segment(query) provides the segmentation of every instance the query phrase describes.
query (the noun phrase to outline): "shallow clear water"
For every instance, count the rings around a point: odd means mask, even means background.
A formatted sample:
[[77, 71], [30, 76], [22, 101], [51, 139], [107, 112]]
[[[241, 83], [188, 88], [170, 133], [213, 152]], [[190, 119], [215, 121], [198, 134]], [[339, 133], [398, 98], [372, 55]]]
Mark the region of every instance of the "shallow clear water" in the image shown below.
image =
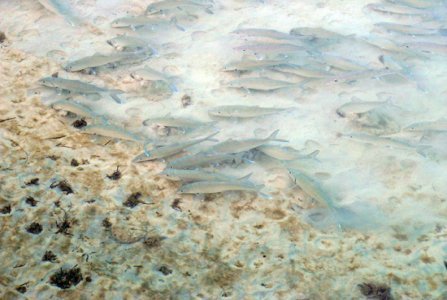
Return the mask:
[[[6, 38], [0, 45], [0, 154], [0, 194], [1, 254], [0, 282], [2, 299], [92, 298], [123, 299], [417, 299], [446, 299], [446, 239], [447, 75], [447, 4], [443, 1], [396, 0], [371, 3], [367, 1], [167, 1], [161, 13], [152, 1], [95, 1], [85, 0], [58, 7], [59, 1], [2, 1], [0, 27]], [[199, 164], [197, 156], [183, 171], [173, 167], [179, 158], [198, 153], [214, 155], [210, 162]], [[215, 134], [212, 138], [191, 145], [186, 143]], [[219, 161], [217, 155], [226, 155], [225, 161]], [[231, 145], [214, 146], [225, 141]]]

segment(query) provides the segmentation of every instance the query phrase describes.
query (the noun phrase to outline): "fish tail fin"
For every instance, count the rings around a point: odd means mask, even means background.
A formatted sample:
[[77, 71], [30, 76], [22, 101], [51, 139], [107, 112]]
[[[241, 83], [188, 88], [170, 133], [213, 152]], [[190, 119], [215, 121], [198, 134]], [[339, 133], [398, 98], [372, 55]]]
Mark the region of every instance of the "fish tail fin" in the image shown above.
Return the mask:
[[170, 23], [174, 25], [178, 30], [182, 31], [186, 31], [186, 29], [180, 25], [179, 26], [178, 21], [176, 17], [172, 17], [170, 21]]
[[275, 139], [277, 136], [279, 132], [279, 129], [276, 130], [270, 134], [271, 135], [267, 138], [270, 139]]
[[251, 176], [253, 173], [253, 172], [250, 173], [242, 177], [241, 177], [237, 179], [243, 181], [244, 180], [248, 180]]
[[169, 88], [173, 94], [174, 93], [175, 93], [179, 91], [177, 87], [174, 82], [169, 82]]
[[427, 157], [429, 153], [429, 149], [430, 149], [433, 147], [429, 145], [419, 145], [421, 146], [417, 146], [417, 153], [424, 157]]
[[261, 197], [265, 199], [270, 200], [272, 199], [272, 196], [266, 193], [260, 192], [257, 193], [261, 196]]
[[220, 132], [218, 131], [215, 132], [208, 136], [203, 139], [204, 140], [212, 141], [216, 141], [217, 140], [211, 138], [215, 136]]
[[317, 157], [320, 152], [320, 150], [316, 150], [314, 151], [307, 155], [307, 156], [309, 159], [313, 159], [319, 162], [319, 161]]
[[278, 139], [277, 136], [279, 132], [279, 129], [276, 130], [270, 134], [270, 135], [267, 139], [267, 140], [281, 142], [288, 142], [288, 140], [282, 139]]

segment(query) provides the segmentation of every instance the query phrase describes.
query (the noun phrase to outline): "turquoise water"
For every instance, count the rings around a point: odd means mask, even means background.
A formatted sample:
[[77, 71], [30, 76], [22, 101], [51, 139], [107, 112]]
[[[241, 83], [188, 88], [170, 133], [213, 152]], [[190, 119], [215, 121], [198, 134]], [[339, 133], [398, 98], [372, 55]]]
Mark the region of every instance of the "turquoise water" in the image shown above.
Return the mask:
[[446, 299], [446, 178], [447, 112], [446, 108], [447, 4], [443, 1], [396, 0], [371, 3], [367, 1], [212, 1], [203, 0], [129, 1], [84, 1], [25, 1], [0, 3], [0, 29], [6, 37], [1, 42], [0, 192], [1, 256], [0, 282], [2, 299], [81, 299]]

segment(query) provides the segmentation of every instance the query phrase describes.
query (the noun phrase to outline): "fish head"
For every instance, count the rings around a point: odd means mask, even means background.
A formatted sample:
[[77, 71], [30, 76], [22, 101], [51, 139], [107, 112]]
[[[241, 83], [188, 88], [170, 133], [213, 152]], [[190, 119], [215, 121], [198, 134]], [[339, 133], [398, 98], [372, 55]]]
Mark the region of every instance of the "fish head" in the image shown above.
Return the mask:
[[49, 87], [53, 87], [54, 85], [53, 80], [52, 82], [51, 77], [45, 77], [40, 79], [39, 78], [38, 83], [41, 85]]
[[139, 73], [138, 71], [135, 71], [130, 73], [131, 78], [132, 78], [139, 81], [143, 80], [143, 78]]
[[73, 70], [73, 64], [71, 63], [66, 64], [64, 67], [63, 67], [65, 71], [70, 72]]
[[116, 28], [122, 27], [126, 27], [129, 26], [129, 25], [126, 18], [121, 18], [117, 19], [111, 22], [111, 27]]
[[135, 157], [135, 158], [131, 161], [135, 163], [142, 162], [147, 160], [149, 160], [147, 159], [151, 157], [151, 153], [148, 151], [144, 151], [143, 153]]
[[223, 110], [222, 112], [221, 108], [214, 108], [209, 110], [209, 114], [212, 116], [222, 116], [223, 114]]

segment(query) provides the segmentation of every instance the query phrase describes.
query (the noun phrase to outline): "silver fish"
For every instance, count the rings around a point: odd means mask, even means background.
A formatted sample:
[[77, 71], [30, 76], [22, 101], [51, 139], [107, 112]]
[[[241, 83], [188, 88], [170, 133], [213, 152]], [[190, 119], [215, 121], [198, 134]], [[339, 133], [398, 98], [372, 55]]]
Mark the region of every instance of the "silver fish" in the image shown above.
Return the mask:
[[[338, 220], [338, 208], [333, 198], [321, 185], [318, 181], [301, 171], [296, 169], [289, 168], [288, 170], [291, 177], [295, 184], [299, 186], [307, 195], [311, 197], [322, 205], [328, 207], [333, 214]], [[337, 221], [337, 222], [340, 227], [340, 222]]]
[[62, 110], [67, 111], [71, 113], [73, 113], [81, 117], [84, 117], [94, 119], [98, 116], [88, 107], [74, 101], [71, 101], [64, 99], [55, 102], [51, 104], [51, 107], [57, 110]]
[[151, 124], [156, 124], [160, 126], [176, 128], [188, 128], [188, 129], [200, 127], [205, 126], [209, 126], [215, 124], [215, 122], [202, 122], [197, 120], [186, 118], [167, 116], [159, 118], [150, 118], [143, 121], [143, 125], [146, 126], [153, 125]]
[[256, 55], [263, 54], [307, 54], [305, 47], [298, 45], [286, 43], [257, 43], [255, 44], [251, 44], [240, 46], [234, 48], [235, 50]]
[[265, 107], [255, 106], [233, 105], [223, 105], [225, 106], [220, 106], [210, 109], [208, 112], [209, 115], [214, 117], [231, 118], [252, 118], [269, 115], [277, 113], [291, 109], [289, 108], [283, 108]]
[[148, 51], [138, 51], [140, 52], [120, 53], [106, 54], [101, 54], [97, 53], [91, 56], [84, 57], [80, 59], [67, 63], [64, 67], [65, 70], [69, 72], [74, 72], [88, 69], [92, 69], [98, 67], [108, 65], [114, 65], [114, 66], [123, 61], [130, 62], [141, 61], [149, 58], [152, 53]]
[[284, 81], [271, 79], [266, 77], [255, 77], [251, 78], [244, 78], [231, 81], [228, 83], [228, 87], [236, 88], [240, 88], [249, 90], [260, 91], [271, 91], [279, 89], [294, 87], [298, 87], [297, 83], [288, 82]]
[[326, 30], [322, 28], [316, 27], [295, 27], [297, 28], [292, 28], [289, 33], [293, 36], [307, 37], [309, 38], [330, 39], [342, 39], [347, 38], [352, 36], [346, 36], [332, 31]]
[[231, 33], [250, 37], [258, 37], [269, 38], [277, 40], [298, 40], [298, 36], [293, 36], [287, 33], [282, 32], [275, 30], [270, 29], [254, 28], [243, 28], [235, 30]]
[[155, 148], [149, 151], [145, 151], [133, 159], [135, 163], [153, 160], [168, 157], [174, 155], [183, 151], [184, 149], [203, 142], [209, 140], [219, 132], [216, 132], [206, 137], [197, 139], [184, 142], [180, 142]]
[[[130, 28], [134, 30], [141, 27], [149, 27], [153, 29], [166, 26], [173, 25], [178, 27], [177, 23], [177, 19], [174, 17], [169, 19], [162, 17], [157, 17], [141, 15], [139, 16], [134, 16], [124, 17], [116, 19], [111, 23], [111, 27], [116, 28]], [[181, 26], [179, 29], [184, 30]]]
[[386, 15], [409, 16], [413, 17], [417, 16], [426, 17], [430, 16], [431, 14], [429, 10], [422, 9], [411, 7], [405, 5], [385, 3], [372, 3], [365, 6], [365, 9]]
[[402, 47], [415, 51], [419, 51], [423, 53], [433, 54], [446, 55], [447, 55], [447, 44], [442, 44], [427, 42], [410, 42], [402, 44]]
[[441, 34], [446, 35], [446, 32], [439, 28], [430, 28], [418, 26], [406, 25], [395, 23], [389, 23], [383, 22], [381, 23], [376, 23], [375, 26], [382, 28], [389, 32], [391, 32], [408, 35], [414, 36], [419, 35], [434, 35]]
[[[116, 49], [120, 51], [136, 50], [143, 49], [149, 47], [150, 49], [154, 49], [153, 47], [150, 47], [148, 42], [144, 40], [137, 37], [126, 35], [119, 35], [111, 39], [107, 40], [107, 43]], [[153, 51], [156, 52], [155, 50]]]
[[265, 185], [256, 185], [243, 181], [201, 181], [193, 183], [184, 185], [180, 188], [178, 192], [182, 194], [198, 194], [217, 193], [229, 191], [248, 191], [259, 192]]
[[224, 66], [224, 71], [230, 72], [235, 71], [239, 72], [250, 71], [258, 69], [262, 69], [271, 67], [279, 65], [286, 63], [284, 60], [243, 60], [241, 61], [235, 61], [231, 62]]
[[210, 172], [198, 169], [192, 170], [185, 170], [168, 168], [164, 170], [159, 174], [165, 176], [172, 180], [193, 181], [229, 181], [246, 180], [253, 174], [251, 173], [239, 178], [215, 172]]
[[421, 145], [413, 144], [407, 141], [393, 138], [376, 136], [360, 133], [351, 133], [349, 134], [343, 134], [342, 136], [353, 140], [362, 142], [378, 146], [389, 147], [394, 149], [398, 149], [410, 151], [415, 151], [421, 155], [425, 157], [424, 151], [431, 147], [427, 145]]
[[289, 161], [303, 159], [314, 159], [318, 155], [320, 151], [316, 150], [308, 154], [304, 154], [300, 151], [291, 147], [287, 146], [270, 145], [266, 144], [258, 147], [256, 149], [269, 156], [276, 159], [285, 161]]
[[390, 102], [386, 101], [361, 101], [353, 100], [353, 101], [346, 103], [339, 107], [336, 111], [339, 116], [343, 117], [347, 117], [364, 113], [383, 105], [384, 105]]
[[202, 10], [210, 14], [214, 13], [211, 11], [212, 5], [206, 2], [202, 2], [186, 0], [162, 0], [164, 1], [159, 1], [148, 5], [146, 9], [146, 14], [165, 13], [174, 10], [191, 12], [191, 10]]
[[130, 132], [121, 127], [109, 124], [91, 124], [93, 125], [88, 125], [81, 130], [86, 133], [98, 135], [106, 137], [119, 139], [123, 140], [139, 142], [143, 142], [144, 138]]
[[54, 77], [45, 77], [38, 81], [41, 85], [62, 90], [70, 91], [76, 93], [89, 94], [93, 94], [106, 92], [109, 90], [94, 85], [77, 80], [66, 79], [62, 78]]
[[79, 19], [73, 15], [73, 14], [70, 7], [68, 6], [67, 1], [61, 0], [38, 0], [38, 2], [48, 10], [54, 13], [63, 17], [69, 24], [73, 26], [78, 25], [81, 23]]
[[427, 8], [431, 8], [445, 4], [445, 1], [441, 0], [441, 1], [419, 0], [387, 0], [392, 3], [397, 3], [403, 5], [410, 6], [416, 8], [424, 9]]
[[325, 54], [320, 56], [323, 61], [332, 68], [341, 69], [339, 70], [348, 71], [358, 71], [365, 70], [368, 68], [365, 66], [360, 64], [346, 58], [334, 55]]
[[148, 67], [146, 67], [134, 71], [129, 75], [133, 78], [137, 80], [156, 81], [164, 81], [170, 87], [171, 91], [175, 92], [178, 91], [177, 87], [175, 86], [173, 77], [168, 76], [168, 75]]
[[108, 94], [112, 98], [118, 103], [122, 103], [121, 99], [116, 95], [124, 93], [119, 90], [110, 90], [103, 88], [84, 82], [77, 80], [73, 80], [56, 77], [46, 77], [37, 81], [42, 85], [47, 87], [54, 88], [60, 91], [67, 91], [71, 93], [82, 94], [86, 95], [87, 94], [97, 94], [101, 95], [104, 94]]
[[287, 74], [291, 74], [302, 77], [307, 78], [326, 78], [330, 76], [333, 76], [333, 74], [324, 70], [313, 68], [314, 67], [304, 65], [304, 66], [300, 65], [284, 64], [286, 65], [281, 65], [272, 67], [271, 69], [283, 73]]
[[220, 163], [227, 162], [240, 163], [242, 160], [242, 155], [228, 154], [224, 154], [204, 152], [202, 152], [195, 154], [191, 155], [187, 155], [171, 161], [166, 165], [170, 168], [181, 169], [185, 169], [201, 167], [211, 165], [222, 164]]
[[447, 120], [446, 118], [442, 118], [435, 121], [431, 121], [421, 122], [414, 123], [404, 128], [404, 130], [414, 132], [432, 131], [441, 132], [447, 131]]
[[288, 141], [281, 139], [276, 138], [280, 130], [275, 130], [271, 135], [266, 138], [262, 139], [258, 138], [254, 138], [242, 140], [237, 140], [229, 139], [225, 141], [212, 146], [209, 150], [210, 152], [223, 153], [229, 154], [232, 153], [238, 153], [251, 150], [267, 143], [271, 141], [286, 142]]

